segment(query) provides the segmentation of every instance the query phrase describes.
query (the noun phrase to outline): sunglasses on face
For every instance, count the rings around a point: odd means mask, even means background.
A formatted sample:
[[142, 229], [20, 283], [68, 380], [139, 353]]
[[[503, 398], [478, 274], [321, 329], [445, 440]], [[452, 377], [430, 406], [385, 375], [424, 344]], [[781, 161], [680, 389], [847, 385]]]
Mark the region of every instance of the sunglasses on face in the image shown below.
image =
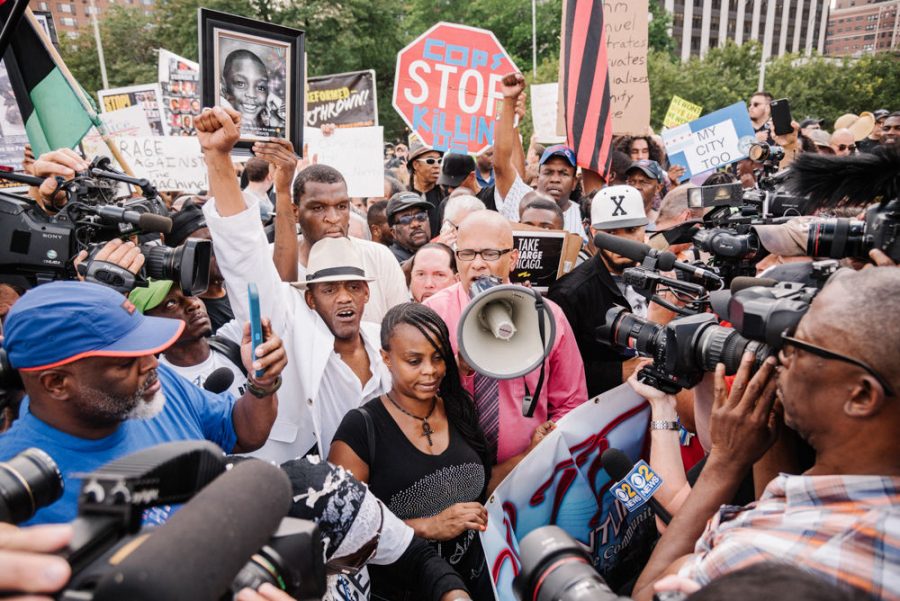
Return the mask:
[[855, 144], [846, 145], [844, 144], [839, 144], [837, 147], [839, 151], [843, 151], [848, 149], [852, 152], [855, 152], [857, 148]]
[[415, 160], [418, 161], [423, 162], [431, 166], [435, 165], [439, 165], [443, 162], [441, 158], [419, 158]]
[[397, 217], [394, 221], [395, 224], [398, 225], [408, 226], [415, 221], [424, 222], [428, 221], [428, 216], [426, 212], [419, 212], [419, 213]]

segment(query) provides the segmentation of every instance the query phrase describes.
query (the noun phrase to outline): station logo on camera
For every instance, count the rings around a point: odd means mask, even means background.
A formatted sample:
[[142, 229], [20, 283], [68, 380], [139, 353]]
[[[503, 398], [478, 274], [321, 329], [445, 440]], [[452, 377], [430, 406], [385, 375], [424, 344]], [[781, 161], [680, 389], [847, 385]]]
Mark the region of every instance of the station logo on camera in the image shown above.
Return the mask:
[[635, 511], [647, 502], [660, 487], [663, 481], [644, 460], [640, 460], [622, 480], [614, 484], [610, 490], [629, 512]]

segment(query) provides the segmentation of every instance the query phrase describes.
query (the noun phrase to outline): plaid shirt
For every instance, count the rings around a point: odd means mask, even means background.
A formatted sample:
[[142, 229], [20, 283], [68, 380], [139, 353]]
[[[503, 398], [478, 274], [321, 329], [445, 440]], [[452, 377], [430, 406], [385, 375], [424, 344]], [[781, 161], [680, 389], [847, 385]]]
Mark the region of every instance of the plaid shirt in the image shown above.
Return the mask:
[[834, 583], [844, 583], [865, 591], [877, 598], [900, 600], [900, 477], [858, 476], [793, 476], [782, 474], [770, 482], [760, 500], [744, 507], [723, 506], [710, 521], [705, 532], [696, 545], [695, 554], [679, 572], [703, 585], [717, 577], [763, 561], [785, 562], [802, 567]]

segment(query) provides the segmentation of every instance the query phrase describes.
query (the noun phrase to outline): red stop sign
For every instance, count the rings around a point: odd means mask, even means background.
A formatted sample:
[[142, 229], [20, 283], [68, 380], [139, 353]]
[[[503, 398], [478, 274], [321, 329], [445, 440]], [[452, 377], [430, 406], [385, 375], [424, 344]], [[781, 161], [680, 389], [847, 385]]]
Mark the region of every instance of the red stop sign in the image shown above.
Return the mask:
[[487, 30], [456, 24], [438, 23], [399, 52], [394, 82], [393, 105], [411, 129], [417, 133], [425, 144], [437, 150], [464, 153], [476, 153], [493, 144], [495, 124], [498, 117], [498, 100], [502, 99], [500, 84], [504, 75], [518, 70], [493, 33]]

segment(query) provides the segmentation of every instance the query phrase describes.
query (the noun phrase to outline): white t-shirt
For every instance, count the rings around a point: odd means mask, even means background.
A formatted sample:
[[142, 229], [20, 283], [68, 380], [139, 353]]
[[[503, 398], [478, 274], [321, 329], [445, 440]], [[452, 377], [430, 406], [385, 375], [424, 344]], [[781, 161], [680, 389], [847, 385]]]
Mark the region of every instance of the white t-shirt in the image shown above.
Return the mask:
[[166, 360], [165, 355], [160, 356], [159, 361], [168, 366], [189, 381], [202, 388], [204, 383], [211, 373], [217, 369], [225, 367], [232, 371], [234, 379], [227, 391], [232, 393], [235, 399], [241, 397], [246, 391], [246, 378], [239, 367], [237, 366], [225, 356], [212, 349], [209, 356], [203, 363], [188, 367], [176, 366]]

